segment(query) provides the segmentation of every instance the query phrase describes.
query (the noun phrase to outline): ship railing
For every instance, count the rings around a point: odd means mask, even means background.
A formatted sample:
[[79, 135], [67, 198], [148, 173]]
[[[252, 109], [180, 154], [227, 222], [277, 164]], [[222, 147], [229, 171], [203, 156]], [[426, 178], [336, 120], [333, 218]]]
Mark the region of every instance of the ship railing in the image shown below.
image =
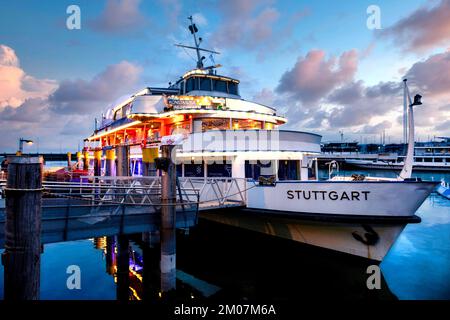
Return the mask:
[[[161, 206], [161, 177], [131, 177], [81, 176], [79, 182], [43, 181], [44, 198], [59, 198], [66, 199], [73, 204], [91, 205], [93, 214], [106, 208], [116, 207], [112, 214], [117, 214], [122, 206], [148, 206], [150, 210], [159, 210]], [[175, 205], [182, 210], [191, 209], [196, 206], [207, 207], [222, 207], [230, 205], [245, 205], [247, 201], [246, 190], [246, 179], [221, 177], [179, 177], [177, 181], [177, 201]], [[2, 191], [6, 185], [6, 181], [0, 181], [0, 187]]]

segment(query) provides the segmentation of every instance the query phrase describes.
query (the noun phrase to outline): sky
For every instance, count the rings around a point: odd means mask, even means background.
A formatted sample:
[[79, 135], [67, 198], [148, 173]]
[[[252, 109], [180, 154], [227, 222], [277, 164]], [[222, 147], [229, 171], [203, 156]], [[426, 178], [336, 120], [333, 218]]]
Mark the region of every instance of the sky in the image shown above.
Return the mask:
[[[95, 119], [122, 98], [148, 86], [165, 86], [195, 66], [194, 53], [175, 47], [175, 43], [192, 44], [192, 37], [188, 31], [188, 16], [193, 15], [203, 41], [201, 46], [221, 52], [207, 62], [223, 64], [218, 73], [240, 79], [242, 98], [273, 106], [289, 120], [282, 128], [313, 132], [323, 135], [323, 141], [339, 140], [341, 130], [346, 141], [380, 142], [380, 135], [384, 130], [388, 142], [400, 142], [402, 138], [402, 78], [408, 78], [411, 95], [420, 93], [424, 104], [415, 110], [417, 139], [423, 141], [438, 136], [450, 136], [450, 0], [343, 0], [330, 2], [326, 0], [305, 1], [299, 0], [198, 0], [194, 1], [158, 0], [70, 0], [50, 1], [0, 0], [0, 152], [15, 152], [20, 137], [32, 139], [37, 143], [27, 148], [29, 152], [64, 152], [77, 150], [85, 138], [93, 133]], [[80, 29], [69, 29], [66, 24], [72, 13], [66, 11], [71, 4], [80, 7]]]

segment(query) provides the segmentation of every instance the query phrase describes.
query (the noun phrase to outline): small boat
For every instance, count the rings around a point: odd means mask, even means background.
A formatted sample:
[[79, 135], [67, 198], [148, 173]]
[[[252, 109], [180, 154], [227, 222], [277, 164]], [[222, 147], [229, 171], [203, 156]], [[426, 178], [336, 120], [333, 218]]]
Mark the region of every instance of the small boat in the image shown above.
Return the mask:
[[442, 180], [440, 185], [437, 187], [436, 192], [445, 198], [449, 199], [450, 201], [450, 184], [445, 182], [446, 181]]

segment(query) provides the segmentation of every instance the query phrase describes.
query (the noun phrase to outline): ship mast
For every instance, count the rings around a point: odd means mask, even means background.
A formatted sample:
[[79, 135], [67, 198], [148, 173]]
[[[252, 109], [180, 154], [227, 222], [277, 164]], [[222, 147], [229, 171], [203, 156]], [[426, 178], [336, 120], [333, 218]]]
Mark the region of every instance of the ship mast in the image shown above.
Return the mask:
[[220, 65], [204, 68], [203, 59], [204, 61], [205, 57], [201, 55], [201, 51], [207, 52], [215, 54], [220, 54], [219, 52], [202, 48], [200, 46], [202, 39], [200, 36], [197, 40], [198, 27], [194, 24], [192, 15], [187, 18], [190, 22], [190, 24], [188, 28], [194, 38], [195, 47], [185, 45], [181, 44], [175, 44], [175, 46], [181, 47], [183, 48], [192, 49], [196, 51], [197, 59], [197, 68], [200, 69], [209, 69], [214, 68], [220, 66]]

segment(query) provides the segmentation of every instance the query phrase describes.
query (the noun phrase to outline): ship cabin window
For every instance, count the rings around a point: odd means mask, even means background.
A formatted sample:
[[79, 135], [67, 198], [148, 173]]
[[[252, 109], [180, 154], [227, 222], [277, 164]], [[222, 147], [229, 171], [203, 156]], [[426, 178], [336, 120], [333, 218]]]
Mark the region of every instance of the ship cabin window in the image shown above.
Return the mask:
[[207, 176], [210, 177], [232, 177], [232, 165], [227, 163], [213, 163], [207, 165]]
[[231, 81], [229, 82], [228, 83], [228, 93], [236, 95], [238, 95], [238, 87], [237, 83]]
[[225, 81], [219, 80], [213, 80], [213, 90], [216, 91], [227, 93], [227, 83]]
[[250, 120], [252, 119], [244, 120], [239, 120], [233, 119], [232, 124], [232, 128], [235, 130], [255, 129], [262, 129], [263, 125], [264, 124], [260, 121]]
[[202, 78], [200, 78], [200, 90], [207, 91], [211, 91], [211, 79], [206, 77]]
[[204, 177], [204, 162], [200, 163], [185, 163], [184, 166], [184, 176], [187, 177]]
[[216, 118], [210, 118], [208, 119], [203, 119], [202, 122], [202, 130], [203, 132], [213, 130], [228, 130], [230, 125], [229, 120], [230, 119]]
[[212, 79], [211, 77], [192, 77], [186, 80], [185, 81], [185, 86], [181, 85], [183, 93], [188, 93], [195, 90], [210, 91], [215, 91], [232, 94], [234, 95], [238, 95], [238, 85], [236, 82], [216, 79]]
[[186, 83], [186, 91], [187, 93], [191, 91], [198, 90], [199, 88], [199, 83], [198, 78], [196, 78], [192, 77], [188, 79]]
[[278, 173], [278, 179], [281, 180], [299, 180], [299, 161], [297, 160], [279, 160]]
[[180, 122], [172, 124], [168, 127], [169, 129], [168, 133], [172, 135], [176, 134], [180, 134], [189, 133], [191, 132], [191, 126], [189, 121], [185, 121], [187, 122]]

